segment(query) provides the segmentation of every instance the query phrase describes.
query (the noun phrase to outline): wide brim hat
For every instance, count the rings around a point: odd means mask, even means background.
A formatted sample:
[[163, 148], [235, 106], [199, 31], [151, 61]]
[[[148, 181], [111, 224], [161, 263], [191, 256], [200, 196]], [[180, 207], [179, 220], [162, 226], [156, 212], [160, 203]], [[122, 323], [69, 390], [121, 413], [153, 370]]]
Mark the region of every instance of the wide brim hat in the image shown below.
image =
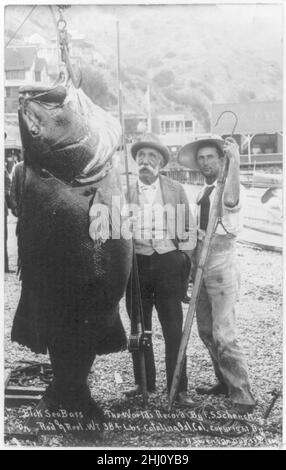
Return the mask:
[[207, 138], [199, 138], [183, 146], [180, 150], [178, 154], [178, 163], [184, 166], [194, 170], [199, 170], [199, 166], [198, 166], [196, 158], [198, 147], [202, 145], [209, 146], [216, 146], [223, 152], [224, 139], [218, 135], [213, 135]]
[[131, 154], [134, 160], [135, 158], [136, 160], [136, 156], [139, 150], [143, 148], [152, 148], [159, 152], [162, 155], [163, 159], [163, 167], [166, 166], [169, 161], [170, 157], [168, 148], [162, 144], [159, 138], [156, 134], [149, 133], [149, 134], [144, 135], [140, 141], [134, 143], [131, 147]]

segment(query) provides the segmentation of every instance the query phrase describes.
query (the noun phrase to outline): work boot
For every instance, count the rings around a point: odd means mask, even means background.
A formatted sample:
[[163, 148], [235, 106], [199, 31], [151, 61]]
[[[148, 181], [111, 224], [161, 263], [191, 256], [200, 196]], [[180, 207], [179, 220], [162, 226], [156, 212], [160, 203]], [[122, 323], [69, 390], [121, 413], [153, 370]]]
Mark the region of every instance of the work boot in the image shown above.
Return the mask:
[[187, 407], [194, 408], [198, 406], [198, 403], [196, 403], [190, 399], [186, 391], [184, 392], [179, 392], [175, 401], [176, 404], [179, 405]]
[[198, 394], [203, 395], [215, 395], [213, 396], [222, 395], [228, 395], [228, 391], [226, 385], [222, 383], [217, 383], [217, 384], [211, 387], [198, 387], [195, 389]]
[[235, 412], [242, 415], [246, 414], [250, 413], [249, 414], [253, 413], [254, 409], [256, 405], [257, 404], [245, 404], [235, 403], [234, 406], [234, 412]]
[[[124, 392], [124, 393], [127, 398], [131, 398], [137, 396], [142, 395], [142, 390], [141, 386], [137, 385], [135, 388], [125, 391]], [[147, 389], [147, 392], [150, 393], [154, 393], [156, 391], [155, 387], [154, 389]]]

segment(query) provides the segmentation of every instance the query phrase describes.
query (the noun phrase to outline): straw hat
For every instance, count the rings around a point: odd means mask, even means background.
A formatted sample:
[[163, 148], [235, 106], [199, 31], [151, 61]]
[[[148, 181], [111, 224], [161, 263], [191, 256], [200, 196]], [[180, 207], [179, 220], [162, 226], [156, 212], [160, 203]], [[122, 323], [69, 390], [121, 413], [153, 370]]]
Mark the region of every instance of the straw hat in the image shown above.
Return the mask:
[[182, 165], [194, 170], [198, 170], [199, 169], [196, 158], [198, 147], [203, 146], [210, 147], [215, 146], [223, 152], [224, 139], [218, 135], [213, 135], [208, 138], [200, 138], [183, 146], [180, 150], [178, 154], [178, 162]]

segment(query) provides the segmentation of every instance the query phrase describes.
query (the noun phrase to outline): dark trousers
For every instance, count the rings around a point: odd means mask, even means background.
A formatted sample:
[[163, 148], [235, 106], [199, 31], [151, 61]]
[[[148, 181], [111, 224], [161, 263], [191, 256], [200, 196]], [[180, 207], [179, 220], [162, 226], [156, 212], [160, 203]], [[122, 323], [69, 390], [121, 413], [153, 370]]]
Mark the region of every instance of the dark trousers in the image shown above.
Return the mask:
[[8, 247], [8, 225], [6, 209], [5, 208], [5, 212], [4, 229], [4, 245], [5, 263], [5, 272], [8, 272], [9, 270], [9, 266]]
[[[165, 341], [165, 353], [167, 384], [168, 392], [170, 390], [182, 334], [182, 330], [183, 316], [181, 302], [185, 294], [185, 290], [186, 276], [188, 276], [190, 266], [188, 258], [183, 252], [177, 250], [163, 254], [154, 253], [150, 256], [137, 255], [137, 260], [142, 302], [144, 322], [146, 330], [152, 330], [152, 310], [155, 305]], [[149, 392], [155, 389], [156, 376], [153, 347], [152, 343], [150, 348], [144, 352], [145, 358], [147, 382], [147, 388]], [[135, 308], [138, 308], [138, 301], [134, 287], [134, 278], [131, 276], [128, 283], [126, 295], [127, 312], [131, 318], [131, 305], [134, 313]], [[140, 385], [140, 370], [138, 352], [132, 352], [135, 381], [136, 385]], [[185, 360], [178, 392], [187, 391], [186, 362]]]

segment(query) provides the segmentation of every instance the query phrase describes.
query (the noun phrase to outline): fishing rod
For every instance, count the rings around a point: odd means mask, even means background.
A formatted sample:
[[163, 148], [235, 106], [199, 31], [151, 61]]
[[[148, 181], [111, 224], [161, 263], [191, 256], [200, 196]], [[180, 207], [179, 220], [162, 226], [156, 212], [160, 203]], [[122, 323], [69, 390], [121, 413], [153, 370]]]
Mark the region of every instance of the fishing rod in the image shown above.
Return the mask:
[[[130, 316], [131, 326], [131, 333], [128, 342], [128, 348], [131, 353], [138, 354], [140, 369], [140, 385], [142, 393], [143, 403], [145, 406], [148, 401], [146, 369], [145, 358], [144, 351], [151, 346], [151, 334], [145, 328], [142, 301], [138, 268], [136, 253], [133, 240], [133, 245], [132, 268], [130, 278], [131, 287], [130, 292], [130, 298], [131, 312]], [[130, 183], [128, 158], [125, 135], [125, 128], [123, 112], [122, 97], [121, 67], [120, 52], [120, 28], [118, 19], [116, 23], [117, 41], [117, 66], [118, 88], [118, 101], [119, 115], [122, 131], [122, 145], [124, 156], [126, 177], [127, 197], [128, 203], [131, 203]], [[133, 303], [133, 296], [134, 294], [135, 306]]]
[[[182, 373], [186, 352], [191, 331], [196, 310], [202, 282], [204, 269], [209, 255], [211, 242], [214, 234], [219, 223], [221, 223], [221, 204], [230, 161], [225, 156], [223, 163], [222, 169], [217, 181], [217, 186], [211, 211], [209, 221], [198, 264], [190, 302], [187, 314], [183, 331], [179, 350], [171, 387], [169, 395], [168, 408], [169, 412], [171, 410], [173, 403], [176, 398]], [[227, 112], [232, 113], [236, 119], [231, 135], [233, 136], [238, 120], [237, 115], [232, 111], [224, 111], [218, 118], [215, 126], [217, 126], [221, 116]]]
[[22, 28], [33, 12], [36, 9], [37, 5], [34, 5], [24, 19], [20, 24], [16, 30], [13, 34], [11, 38], [9, 39], [5, 45], [5, 47], [6, 49], [11, 42], [16, 36], [21, 28]]

